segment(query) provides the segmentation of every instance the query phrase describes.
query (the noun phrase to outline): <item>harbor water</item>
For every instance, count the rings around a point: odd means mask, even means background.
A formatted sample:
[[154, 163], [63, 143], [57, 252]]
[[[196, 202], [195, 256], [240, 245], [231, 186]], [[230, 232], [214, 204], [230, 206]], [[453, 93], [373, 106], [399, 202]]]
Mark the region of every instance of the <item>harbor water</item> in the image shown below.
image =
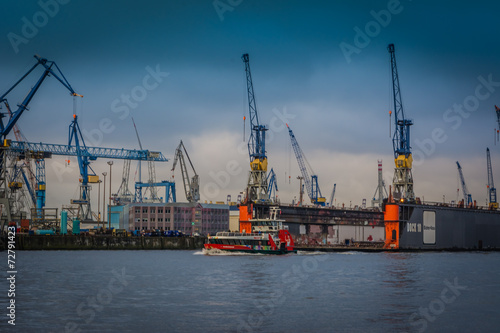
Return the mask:
[[9, 283], [7, 279], [7, 254], [4, 250], [0, 255], [3, 264], [0, 300], [3, 309], [0, 332], [284, 332], [498, 332], [500, 325], [500, 252], [356, 253], [318, 253], [304, 252], [282, 256], [258, 255], [222, 255], [208, 256], [199, 251], [19, 251], [16, 255], [15, 326], [8, 324], [7, 309]]

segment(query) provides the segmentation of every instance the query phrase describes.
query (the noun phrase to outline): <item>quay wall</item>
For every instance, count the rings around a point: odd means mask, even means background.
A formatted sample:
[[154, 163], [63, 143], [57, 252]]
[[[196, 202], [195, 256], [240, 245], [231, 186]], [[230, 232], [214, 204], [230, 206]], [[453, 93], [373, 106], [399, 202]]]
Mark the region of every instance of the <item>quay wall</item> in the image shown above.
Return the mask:
[[[128, 237], [105, 235], [36, 235], [16, 234], [16, 250], [187, 250], [202, 249], [206, 241], [206, 237], [150, 237], [136, 236]], [[4, 240], [2, 248], [7, 249], [7, 241]]]

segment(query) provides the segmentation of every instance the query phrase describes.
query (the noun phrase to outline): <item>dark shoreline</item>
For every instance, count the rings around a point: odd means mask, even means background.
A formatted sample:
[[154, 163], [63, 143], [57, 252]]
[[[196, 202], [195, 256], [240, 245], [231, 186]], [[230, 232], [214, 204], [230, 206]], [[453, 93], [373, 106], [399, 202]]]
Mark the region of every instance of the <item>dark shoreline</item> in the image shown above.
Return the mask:
[[[36, 235], [16, 234], [15, 251], [28, 250], [124, 250], [187, 250], [202, 249], [206, 241], [206, 237], [151, 237], [135, 236], [127, 237], [107, 235]], [[2, 251], [7, 249], [7, 238], [3, 236], [0, 242]]]

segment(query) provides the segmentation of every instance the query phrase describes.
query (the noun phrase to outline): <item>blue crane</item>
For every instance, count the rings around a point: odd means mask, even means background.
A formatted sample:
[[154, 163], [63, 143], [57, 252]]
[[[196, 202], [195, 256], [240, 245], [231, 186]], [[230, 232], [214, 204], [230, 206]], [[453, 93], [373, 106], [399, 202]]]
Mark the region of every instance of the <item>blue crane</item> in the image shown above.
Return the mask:
[[489, 201], [489, 208], [492, 209], [498, 209], [499, 205], [497, 201], [496, 190], [495, 186], [494, 185], [492, 167], [491, 161], [490, 152], [489, 148], [487, 148], [487, 168], [488, 182], [487, 189], [488, 187]]
[[467, 188], [463, 174], [462, 168], [461, 167], [458, 161], [456, 162], [458, 169], [460, 181], [462, 188], [464, 204], [466, 207], [470, 207], [472, 203], [472, 197]]
[[[131, 150], [114, 148], [88, 147], [86, 145], [78, 124], [78, 117], [74, 115], [73, 120], [69, 127], [69, 136], [68, 145], [14, 141], [10, 142], [9, 152], [17, 154], [31, 154], [37, 158], [37, 163], [44, 163], [44, 159], [53, 155], [72, 156], [77, 156], [81, 178], [80, 193], [80, 199], [70, 201], [81, 206], [83, 220], [91, 220], [90, 197], [90, 188], [89, 183], [95, 183], [99, 182], [98, 177], [90, 166], [91, 161], [95, 161], [98, 158], [123, 159], [134, 160], [143, 160], [164, 162], [168, 161], [161, 152], [153, 152], [146, 150]], [[37, 200], [44, 200], [45, 196], [45, 186], [43, 186], [43, 194], [37, 194]], [[37, 166], [37, 173], [44, 173], [44, 169], [41, 164], [39, 169]], [[37, 204], [37, 209], [43, 207], [43, 204], [39, 207]]]
[[413, 125], [413, 121], [406, 118], [404, 113], [396, 61], [394, 44], [389, 44], [388, 49], [391, 59], [392, 85], [395, 121], [395, 128], [393, 138], [393, 147], [395, 162], [395, 170], [393, 182], [394, 190], [394, 198], [401, 201], [407, 201], [411, 202], [415, 200], [413, 188], [412, 165], [412, 158], [410, 142], [410, 126]]
[[256, 104], [248, 54], [243, 54], [242, 59], [245, 65], [247, 91], [248, 95], [249, 113], [250, 126], [251, 132], [248, 144], [248, 148], [250, 160], [250, 167], [251, 169], [247, 187], [247, 201], [262, 201], [268, 200], [267, 169], [267, 159], [265, 145], [265, 135], [267, 130], [266, 126], [260, 124]]
[[[4, 124], [3, 117], [0, 117], [0, 133], [2, 141], [6, 138], [25, 110], [27, 109], [30, 102], [47, 76], [51, 75], [54, 77], [69, 90], [72, 96], [84, 97], [75, 92], [60, 70], [56, 63], [53, 61], [49, 61], [45, 58], [41, 58], [36, 54], [35, 57], [38, 62], [8, 90], [0, 98], [0, 103], [4, 103], [8, 109], [10, 108], [6, 98], [9, 93], [22, 81], [37, 67], [41, 65], [45, 68], [44, 72], [21, 103], [18, 105], [18, 109], [11, 114], [6, 125]], [[54, 66], [55, 72], [53, 69]]]
[[277, 191], [278, 193], [277, 179], [276, 175], [272, 167], [267, 177], [268, 187], [268, 195], [269, 200], [274, 201], [276, 201]]
[[309, 173], [306, 167], [306, 162], [312, 174], [313, 173], [312, 169], [306, 159], [297, 141], [293, 132], [287, 123], [286, 125], [288, 129], [291, 141], [292, 146], [299, 165], [300, 170], [304, 179], [308, 195], [312, 203], [316, 205], [324, 206], [327, 200], [321, 195], [321, 191], [318, 184], [318, 179], [317, 175], [313, 175], [309, 176]]
[[143, 199], [142, 188], [160, 187], [165, 187], [165, 202], [167, 203], [172, 202], [176, 202], [176, 195], [175, 182], [165, 181], [151, 183], [150, 182], [146, 183], [138, 182], [135, 183], [135, 193], [134, 202], [142, 203]]
[[36, 196], [36, 205], [35, 207], [37, 216], [41, 216], [43, 207], [45, 207], [46, 197], [46, 187], [45, 164], [45, 160], [43, 155], [35, 159], [36, 175], [35, 177], [36, 181], [35, 198]]
[[[6, 92], [0, 96], [0, 105], [4, 104], [8, 112], [0, 114], [0, 137], [3, 147], [8, 147], [8, 142], [7, 137], [14, 128], [15, 132], [17, 122], [28, 107], [34, 96], [47, 76], [51, 76], [55, 78], [64, 86], [69, 90], [72, 96], [84, 97], [75, 92], [55, 62], [40, 57], [35, 54], [36, 63], [10, 88]], [[11, 111], [7, 96], [31, 73], [40, 65], [45, 69], [38, 80], [32, 87], [22, 102], [17, 105], [18, 109], [13, 112]], [[42, 209], [45, 199], [44, 194], [45, 184], [44, 173], [40, 173], [37, 168], [37, 174], [41, 177], [36, 179], [36, 190], [37, 200], [36, 198], [37, 209]], [[5, 161], [4, 154], [0, 154], [0, 167], [2, 175], [0, 178], [0, 187], [4, 187], [6, 177], [3, 165]], [[11, 221], [11, 215], [10, 208], [6, 209], [7, 219]], [[8, 199], [0, 199], [0, 201], [7, 200], [4, 205], [10, 206]], [[42, 162], [37, 161], [37, 166]], [[6, 117], [7, 123], [3, 122]]]
[[[160, 162], [165, 162], [169, 160], [160, 152], [156, 152], [147, 150], [133, 150], [120, 148], [86, 147], [86, 150], [80, 150], [80, 154], [83, 156], [93, 156], [97, 158], [126, 159], [145, 161], [149, 159]], [[27, 151], [38, 156], [39, 156], [39, 153], [44, 153], [45, 157], [50, 157], [50, 154], [64, 156], [78, 156], [78, 150], [76, 146], [60, 144], [56, 144], [28, 142], [12, 141], [10, 143], [9, 151], [19, 153], [23, 153]]]

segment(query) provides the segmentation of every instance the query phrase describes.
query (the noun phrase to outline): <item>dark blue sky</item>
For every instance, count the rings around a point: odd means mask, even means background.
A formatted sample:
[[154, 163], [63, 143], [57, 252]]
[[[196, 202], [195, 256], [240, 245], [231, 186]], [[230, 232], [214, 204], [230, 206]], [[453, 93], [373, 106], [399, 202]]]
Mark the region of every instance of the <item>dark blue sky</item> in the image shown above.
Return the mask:
[[[0, 92], [4, 91], [34, 63], [33, 53], [56, 61], [76, 91], [86, 96], [76, 106], [81, 126], [89, 135], [88, 143], [108, 147], [138, 148], [130, 115], [135, 119], [143, 145], [171, 157], [180, 139], [184, 140], [202, 180], [202, 200], [225, 200], [227, 193], [234, 197], [245, 187], [249, 157], [237, 149], [243, 138], [243, 115], [247, 115], [244, 66], [240, 58], [243, 53], [249, 53], [259, 114], [263, 124], [276, 124], [267, 148], [270, 163], [278, 174], [281, 198], [290, 202], [298, 191], [296, 162], [290, 151], [288, 134], [277, 120], [284, 113], [310, 163], [318, 175], [324, 196], [328, 197], [333, 184], [337, 183], [337, 203], [360, 204], [363, 197], [370, 200], [376, 187], [376, 159], [383, 159], [386, 183], [391, 183], [393, 166], [388, 111], [392, 109], [389, 43], [395, 44], [405, 112], [415, 123], [412, 129], [412, 146], [419, 163], [414, 168], [415, 194], [428, 200], [456, 200], [457, 176], [455, 161], [461, 162], [469, 189], [481, 205], [486, 201], [486, 147], [490, 146], [496, 178], [500, 181], [500, 145], [494, 146], [495, 104], [500, 104], [499, 21], [500, 3], [493, 1], [459, 2], [455, 1], [357, 1], [327, 4], [323, 1], [141, 1], [121, 1], [120, 5], [99, 1], [40, 1], [6, 2], [1, 31]], [[73, 100], [58, 82], [50, 77], [32, 101], [30, 111], [23, 115], [18, 124], [30, 141], [65, 143], [73, 109]], [[51, 188], [73, 195], [77, 187], [76, 162], [62, 170], [59, 158], [49, 163], [48, 205], [57, 206], [63, 201]], [[13, 105], [21, 100], [35, 80], [38, 72], [8, 100]], [[226, 181], [227, 163], [235, 160], [242, 169]], [[169, 164], [157, 166], [158, 178], [167, 179], [171, 177]], [[145, 80], [150, 89], [145, 90], [144, 79], [152, 70], [161, 72], [159, 81]], [[97, 173], [108, 170], [104, 160], [93, 164]], [[118, 185], [122, 166], [120, 161], [115, 169], [113, 180]], [[218, 183], [219, 191], [212, 193], [203, 186]], [[127, 104], [121, 96], [135, 94], [136, 99]], [[98, 127], [103, 120], [110, 121], [110, 131]], [[440, 133], [438, 141], [432, 134], [435, 129]], [[345, 48], [355, 52], [346, 57]], [[28, 29], [32, 23], [37, 31]]]

